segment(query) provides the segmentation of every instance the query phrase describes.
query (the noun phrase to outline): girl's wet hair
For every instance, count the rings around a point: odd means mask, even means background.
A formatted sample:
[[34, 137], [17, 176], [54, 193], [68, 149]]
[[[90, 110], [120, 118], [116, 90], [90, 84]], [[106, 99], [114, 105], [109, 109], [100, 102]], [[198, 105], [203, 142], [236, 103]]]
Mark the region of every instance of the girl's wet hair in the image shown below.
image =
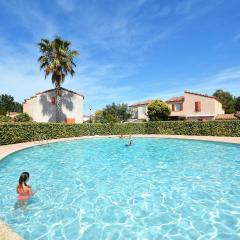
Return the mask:
[[27, 183], [26, 183], [29, 178], [29, 176], [30, 176], [28, 172], [25, 172], [21, 173], [21, 174], [19, 178], [19, 187], [22, 187], [23, 183], [26, 187], [27, 185]]

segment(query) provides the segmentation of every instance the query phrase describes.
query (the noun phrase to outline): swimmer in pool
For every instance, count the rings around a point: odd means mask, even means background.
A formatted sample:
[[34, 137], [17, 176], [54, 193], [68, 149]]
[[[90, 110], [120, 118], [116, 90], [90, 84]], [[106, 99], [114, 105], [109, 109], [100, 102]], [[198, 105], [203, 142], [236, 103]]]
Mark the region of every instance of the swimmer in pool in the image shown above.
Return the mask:
[[129, 141], [129, 143], [125, 145], [126, 147], [131, 146], [133, 145], [133, 141], [130, 136]]
[[30, 197], [34, 195], [34, 193], [32, 191], [31, 186], [27, 184], [28, 181], [30, 176], [28, 172], [22, 172], [19, 178], [19, 182], [16, 188], [18, 195], [17, 197], [18, 201], [15, 206], [15, 208], [24, 207], [26, 207], [27, 201]]

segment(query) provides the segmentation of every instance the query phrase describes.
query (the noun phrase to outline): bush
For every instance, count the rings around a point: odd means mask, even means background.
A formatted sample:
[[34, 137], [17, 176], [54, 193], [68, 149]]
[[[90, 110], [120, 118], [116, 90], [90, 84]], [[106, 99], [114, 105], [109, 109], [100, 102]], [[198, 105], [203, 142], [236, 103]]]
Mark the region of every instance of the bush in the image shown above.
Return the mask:
[[53, 123], [0, 123], [0, 145], [32, 141], [42, 138], [47, 139], [51, 139], [71, 137], [76, 137], [90, 135], [102, 135], [135, 134], [164, 134], [187, 135], [223, 136], [240, 137], [240, 121], [205, 121], [201, 122], [193, 121], [163, 121], [159, 122], [133, 123], [118, 123], [104, 124], [98, 123], [86, 124], [75, 124]]
[[148, 116], [150, 120], [150, 121], [154, 121], [167, 120], [169, 115], [170, 115], [171, 111], [167, 104], [164, 102], [160, 100], [156, 100], [152, 102], [148, 105]]
[[0, 123], [3, 122], [11, 122], [12, 120], [10, 117], [2, 115], [0, 115]]
[[28, 122], [32, 121], [32, 118], [26, 113], [21, 113], [17, 115], [14, 119], [14, 121], [19, 122]]

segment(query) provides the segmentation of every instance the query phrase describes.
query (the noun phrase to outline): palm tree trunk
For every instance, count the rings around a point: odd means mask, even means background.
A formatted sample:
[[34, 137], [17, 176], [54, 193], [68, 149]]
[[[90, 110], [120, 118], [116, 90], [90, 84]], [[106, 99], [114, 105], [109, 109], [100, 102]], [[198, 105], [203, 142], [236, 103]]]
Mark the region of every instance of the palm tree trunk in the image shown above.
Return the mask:
[[61, 122], [61, 91], [60, 84], [57, 84], [55, 89], [56, 91], [56, 122]]

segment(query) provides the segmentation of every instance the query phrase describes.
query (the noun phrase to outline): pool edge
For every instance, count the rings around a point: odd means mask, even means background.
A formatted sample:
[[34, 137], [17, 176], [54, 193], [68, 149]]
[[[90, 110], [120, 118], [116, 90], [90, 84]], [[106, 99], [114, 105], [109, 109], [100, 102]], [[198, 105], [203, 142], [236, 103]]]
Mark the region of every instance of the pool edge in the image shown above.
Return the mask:
[[23, 240], [23, 238], [16, 233], [12, 228], [0, 219], [0, 240]]

